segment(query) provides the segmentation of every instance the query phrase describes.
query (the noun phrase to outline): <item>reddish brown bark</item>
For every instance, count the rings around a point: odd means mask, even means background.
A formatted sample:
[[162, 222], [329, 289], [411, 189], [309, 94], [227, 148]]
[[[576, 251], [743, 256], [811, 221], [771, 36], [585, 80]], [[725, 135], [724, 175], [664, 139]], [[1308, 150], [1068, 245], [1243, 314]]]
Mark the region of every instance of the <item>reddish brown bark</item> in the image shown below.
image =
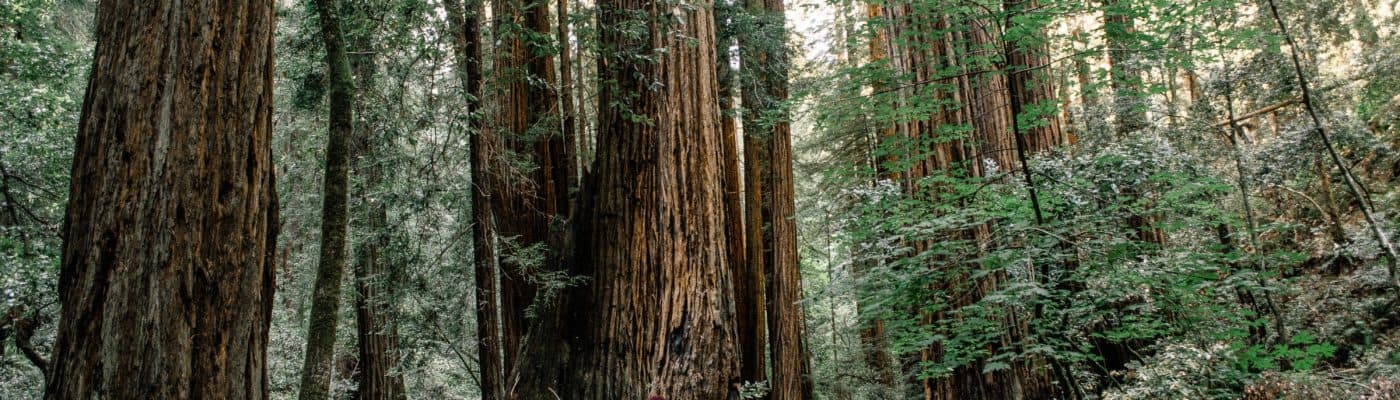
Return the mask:
[[557, 81], [552, 56], [547, 52], [551, 23], [548, 4], [542, 0], [496, 0], [493, 4], [495, 38], [498, 38], [493, 73], [495, 89], [491, 98], [498, 103], [497, 112], [484, 139], [498, 141], [496, 152], [489, 154], [491, 181], [491, 217], [495, 220], [501, 296], [502, 333], [507, 385], [519, 378], [515, 374], [522, 342], [529, 325], [527, 311], [536, 301], [538, 285], [533, 281], [542, 269], [552, 269], [551, 256], [541, 260], [524, 260], [526, 252], [543, 249], [547, 255], [559, 250], [550, 248], [551, 227], [568, 214], [568, 193], [573, 171], [566, 153], [567, 137], [561, 129], [558, 99], [553, 86]]
[[[893, 365], [893, 359], [889, 353], [884, 321], [880, 318], [872, 316], [868, 306], [861, 302], [857, 304], [857, 311], [864, 326], [861, 330], [860, 337], [866, 366], [875, 372], [878, 382], [885, 392], [894, 388], [895, 381]], [[882, 65], [888, 61], [888, 37], [884, 30], [876, 30], [870, 39], [868, 49], [872, 65]], [[900, 181], [898, 172], [886, 171], [885, 163], [894, 160], [887, 156], [882, 157], [876, 154], [871, 154], [871, 162], [877, 173], [877, 179], [888, 179], [892, 181]], [[894, 139], [895, 132], [892, 125], [876, 126], [875, 147]], [[866, 19], [875, 20], [882, 17], [882, 6], [872, 2], [866, 5]], [[888, 88], [889, 84], [883, 81], [875, 81], [872, 86], [875, 92], [882, 93]], [[871, 263], [862, 263], [858, 272], [862, 274], [869, 270]]]
[[[883, 37], [901, 37], [898, 43], [882, 42], [885, 55], [897, 77], [894, 105], [899, 108], [921, 104], [948, 104], [937, 109], [927, 118], [913, 118], [894, 122], [895, 137], [911, 146], [903, 152], [912, 166], [904, 174], [903, 188], [908, 195], [937, 202], [944, 189], [920, 187], [917, 183], [926, 177], [941, 173], [957, 177], [978, 177], [984, 174], [982, 158], [992, 159], [1003, 171], [1019, 167], [1017, 138], [1012, 130], [1009, 80], [978, 72], [995, 66], [967, 62], [970, 53], [994, 57], [1000, 54], [1000, 39], [983, 30], [986, 21], [957, 20], [911, 3], [893, 2], [880, 7], [879, 14], [887, 23]], [[915, 380], [925, 399], [1002, 398], [1052, 398], [1055, 394], [1048, 375], [1032, 360], [1016, 360], [1010, 368], [988, 373], [983, 372], [984, 360], [972, 360], [941, 377]], [[974, 279], [954, 270], [933, 289], [945, 294], [949, 309], [945, 312], [922, 314], [918, 317], [931, 327], [957, 323], [958, 310], [973, 303], [999, 286], [1005, 278], [1001, 273]], [[1025, 325], [1012, 314], [1002, 321], [1008, 333], [988, 345], [991, 352], [1008, 351], [1024, 334]], [[919, 353], [918, 362], [943, 362], [948, 355], [940, 342]], [[981, 242], [991, 233], [984, 226], [947, 234]], [[972, 127], [971, 134], [960, 138], [941, 131], [941, 127], [963, 125]], [[957, 268], [953, 260], [934, 260], [934, 268]], [[909, 243], [916, 254], [930, 248], [930, 242]], [[964, 29], [948, 29], [951, 23], [966, 24]], [[946, 71], [974, 72], [950, 77]]]
[[483, 78], [481, 63], [482, 52], [481, 31], [483, 5], [480, 0], [468, 0], [466, 7], [460, 0], [443, 0], [452, 32], [457, 75], [462, 84], [465, 100], [464, 113], [467, 117], [471, 148], [470, 157], [472, 180], [472, 236], [477, 350], [482, 400], [504, 400], [504, 366], [502, 362], [497, 278], [496, 273], [495, 232], [491, 206], [492, 202], [490, 188], [494, 186], [488, 163], [492, 148], [480, 116]]
[[[1010, 99], [1020, 102], [1019, 108], [1026, 110], [1047, 108], [1059, 101], [1046, 46], [1016, 43], [1004, 43], [1009, 49], [1006, 60]], [[1029, 115], [1022, 116], [1021, 132], [1015, 133], [1024, 140], [1024, 147], [1027, 153], [1034, 154], [1071, 143], [1072, 139], [1064, 130], [1057, 113], [1046, 111], [1036, 113], [1032, 119]], [[1040, 9], [1039, 0], [1005, 0], [1004, 10], [1012, 16]]]
[[[718, 108], [713, 21], [709, 1], [692, 8], [669, 8], [650, 0], [606, 0], [599, 4], [600, 40], [608, 45], [600, 62], [602, 108], [595, 174], [588, 183], [589, 224], [578, 244], [593, 271], [589, 286], [581, 291], [577, 305], [578, 321], [590, 321], [586, 326], [577, 326], [570, 383], [560, 388], [562, 398], [581, 400], [645, 399], [654, 396], [667, 399], [731, 399], [739, 377], [730, 273], [727, 254], [723, 156]], [[618, 29], [641, 25], [648, 29]], [[653, 61], [639, 60], [639, 53]]]
[[[770, 398], [778, 400], [809, 399], [813, 397], [808, 350], [805, 336], [806, 324], [804, 311], [798, 303], [802, 297], [800, 266], [798, 261], [790, 122], [786, 111], [788, 96], [788, 61], [783, 0], [747, 0], [747, 8], [758, 21], [756, 31], [740, 37], [745, 75], [751, 78], [744, 86], [746, 153], [755, 153], [755, 172], [765, 175], [751, 192], [761, 194], [761, 218], [748, 217], [748, 222], [760, 222], [764, 230], [760, 244], [764, 259], [765, 289], [768, 342], [771, 352]], [[758, 146], [750, 152], [749, 143]]]
[[[741, 167], [739, 152], [740, 135], [735, 101], [738, 94], [737, 79], [732, 67], [730, 51], [735, 42], [731, 16], [733, 6], [717, 5], [715, 14], [717, 34], [717, 74], [724, 161], [725, 212], [729, 222], [726, 235], [732, 281], [735, 293], [736, 327], [740, 357], [741, 379], [747, 382], [766, 381], [767, 341], [765, 330], [764, 276], [761, 261], [761, 248], [749, 248], [749, 243], [760, 245], [762, 222], [746, 222], [745, 195], [742, 184], [749, 171]], [[760, 217], [757, 197], [753, 197], [751, 216]], [[750, 255], [760, 256], [756, 264], [749, 264]]]
[[163, 2], [104, 0], [98, 6], [96, 28], [97, 47], [79, 126], [66, 220], [59, 286], [62, 309], [46, 399], [129, 398], [187, 399], [192, 398], [267, 399], [266, 350], [274, 287], [273, 263], [278, 217], [271, 158], [274, 2], [268, 1], [229, 3], [210, 1]]

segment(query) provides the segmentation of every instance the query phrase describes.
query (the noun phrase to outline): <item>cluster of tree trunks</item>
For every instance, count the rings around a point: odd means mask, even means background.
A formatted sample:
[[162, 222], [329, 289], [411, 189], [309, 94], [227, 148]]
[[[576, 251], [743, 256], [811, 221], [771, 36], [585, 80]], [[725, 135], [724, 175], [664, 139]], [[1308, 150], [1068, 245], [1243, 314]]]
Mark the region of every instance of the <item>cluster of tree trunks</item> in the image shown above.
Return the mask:
[[[923, 156], [902, 160], [890, 155], [880, 161], [880, 178], [899, 183], [908, 196], [938, 197], [942, 190], [920, 186], [923, 178], [939, 174], [968, 177], [986, 176], [989, 160], [1001, 173], [1023, 173], [1033, 188], [1025, 163], [1027, 155], [1070, 143], [1074, 138], [1061, 131], [1057, 115], [1030, 115], [1024, 112], [1030, 105], [1055, 99], [1055, 88], [1049, 77], [1045, 50], [1006, 42], [995, 27], [1008, 28], [1015, 18], [997, 21], [962, 15], [949, 15], [935, 7], [915, 2], [889, 1], [869, 4], [869, 17], [882, 23], [870, 42], [871, 61], [892, 71], [892, 81], [876, 82], [875, 92], [888, 94], [885, 102], [893, 108], [911, 107], [917, 104], [940, 104], [930, 115], [898, 120], [876, 130], [881, 142], [905, 148], [891, 153]], [[1011, 368], [983, 373], [985, 360], [973, 360], [941, 377], [913, 380], [923, 399], [1008, 398], [1055, 398], [1059, 393], [1043, 360], [1025, 358], [1014, 361]], [[946, 324], [958, 318], [959, 310], [995, 290], [1006, 278], [1002, 273], [974, 279], [963, 273], [951, 273], [932, 291], [944, 293], [950, 310], [920, 316], [927, 325]], [[883, 322], [869, 318], [861, 337], [868, 348], [867, 363], [878, 371], [891, 367], [882, 347]], [[993, 352], [1014, 350], [1026, 333], [1025, 316], [1008, 309], [1004, 322], [1005, 334], [989, 349]], [[948, 356], [937, 343], [905, 363], [911, 375], [919, 373], [917, 364], [942, 361]], [[985, 226], [952, 233], [954, 238], [985, 240], [991, 231]], [[1022, 1], [1007, 1], [1003, 11], [1010, 15], [1036, 6]], [[955, 271], [959, 269], [951, 260], [935, 259], [930, 267]], [[947, 127], [970, 126], [970, 132], [961, 136], [949, 134]], [[916, 253], [929, 248], [930, 242], [909, 243]], [[1023, 127], [1014, 119], [1018, 116], [1034, 123]], [[905, 170], [896, 167], [897, 163], [911, 166]]]
[[[742, 199], [738, 136], [732, 119], [724, 128], [713, 5], [662, 12], [653, 1], [619, 0], [599, 4], [600, 40], [610, 45], [598, 59], [601, 85], [596, 161], [585, 164], [586, 140], [573, 125], [572, 93], [557, 93], [564, 71], [556, 73], [549, 43], [534, 42], [552, 31], [548, 4], [506, 0], [494, 3], [495, 54], [491, 96], [483, 94], [481, 3], [446, 5], [471, 129], [477, 293], [483, 392], [487, 398], [732, 398], [746, 377], [762, 378], [766, 360], [772, 359], [774, 399], [811, 398], [796, 242], [790, 129], [784, 115], [758, 122], [759, 113], [779, 113], [787, 96], [784, 53], [750, 56], [753, 69], [769, 72], [745, 86], [751, 117], [745, 120], [743, 173], [751, 183]], [[64, 310], [49, 389], [49, 397], [266, 398], [265, 358], [277, 219], [270, 155], [273, 3], [255, 2], [233, 7], [109, 0], [99, 6], [99, 45], [80, 131], [60, 284]], [[379, 146], [372, 117], [357, 132], [355, 114], [374, 114], [356, 101], [356, 90], [374, 90], [370, 37], [344, 37], [337, 1], [319, 0], [315, 3], [326, 53], [331, 99], [321, 249], [300, 396], [316, 399], [329, 397], [342, 275], [346, 267], [351, 167], [372, 188], [386, 176], [375, 164], [351, 165], [351, 152], [373, 155]], [[385, 211], [366, 209], [363, 219], [374, 234], [354, 253], [360, 398], [403, 398], [403, 379], [394, 375], [397, 341], [380, 279], [394, 268], [381, 250], [387, 244]], [[563, 271], [588, 280], [547, 298], [541, 271]], [[781, 1], [751, 3], [752, 10], [777, 16], [768, 34], [783, 39]], [[481, 116], [485, 96], [497, 102], [496, 114]], [[744, 307], [746, 330], [736, 330], [736, 307]], [[569, 38], [561, 6], [559, 40]], [[118, 351], [132, 348], [149, 349], [136, 358]], [[365, 47], [351, 57], [346, 45]], [[749, 355], [735, 358], [742, 341]], [[377, 200], [362, 192], [364, 205]]]
[[[791, 170], [791, 140], [786, 121], [757, 126], [744, 139], [745, 162], [741, 169], [737, 127], [729, 112], [736, 86], [726, 67], [728, 45], [717, 46], [712, 3], [671, 16], [654, 9], [648, 0], [599, 3], [600, 41], [609, 44], [599, 58], [600, 88], [596, 160], [585, 156], [588, 141], [574, 125], [571, 86], [566, 44], [556, 72], [548, 43], [530, 42], [550, 33], [549, 8], [544, 4], [503, 1], [494, 5], [497, 44], [493, 75], [497, 115], [473, 124], [474, 214], [483, 392], [489, 398], [724, 398], [737, 391], [742, 382], [765, 380], [767, 343], [773, 343], [774, 399], [811, 398], [797, 257]], [[458, 65], [471, 108], [480, 108], [479, 15], [449, 1], [457, 43]], [[786, 73], [778, 73], [752, 84], [751, 94], [763, 93], [761, 104], [774, 109], [786, 99]], [[559, 271], [587, 282], [543, 296], [541, 274]], [[775, 35], [783, 36], [780, 2], [752, 6], [778, 16]], [[780, 71], [786, 59], [754, 61], [758, 68]], [[510, 253], [528, 250], [543, 256], [526, 265]], [[557, 7], [560, 41], [567, 39], [564, 7]], [[741, 190], [740, 170], [751, 181]]]

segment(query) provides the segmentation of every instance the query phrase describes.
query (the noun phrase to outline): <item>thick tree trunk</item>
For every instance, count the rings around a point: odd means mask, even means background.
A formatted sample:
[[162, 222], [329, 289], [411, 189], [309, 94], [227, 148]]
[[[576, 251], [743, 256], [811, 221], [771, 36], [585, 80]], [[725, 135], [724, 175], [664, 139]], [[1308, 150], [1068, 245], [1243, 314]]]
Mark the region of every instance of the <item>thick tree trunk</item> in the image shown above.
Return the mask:
[[350, 141], [353, 131], [354, 84], [349, 61], [342, 35], [338, 7], [335, 0], [316, 0], [316, 6], [320, 21], [321, 34], [326, 51], [327, 70], [330, 83], [330, 121], [323, 192], [320, 257], [312, 295], [312, 305], [299, 396], [303, 400], [330, 399], [330, 383], [334, 373], [334, 352], [340, 305], [342, 279], [346, 264], [346, 247], [348, 184]]
[[589, 225], [578, 246], [594, 270], [588, 287], [582, 289], [576, 303], [577, 319], [587, 325], [575, 327], [571, 383], [562, 386], [561, 398], [580, 400], [645, 399], [722, 399], [734, 397], [739, 374], [731, 283], [725, 238], [726, 224], [722, 141], [719, 125], [712, 4], [706, 0], [689, 8], [669, 8], [650, 0], [606, 0], [599, 4], [599, 23], [605, 50], [599, 66], [602, 75], [601, 114], [596, 172], [589, 180]]
[[62, 309], [46, 398], [53, 399], [217, 398], [224, 399], [267, 399], [266, 350], [274, 287], [273, 264], [278, 224], [273, 168], [271, 160], [274, 2], [252, 0], [234, 5], [211, 1], [160, 2], [105, 0], [98, 4], [96, 34], [98, 42], [79, 126], [66, 220], [59, 286]]
[[480, 115], [483, 77], [481, 60], [482, 54], [481, 31], [483, 5], [481, 0], [468, 0], [465, 8], [460, 0], [443, 0], [452, 33], [457, 75], [463, 87], [465, 108], [470, 138], [470, 160], [472, 179], [472, 238], [475, 290], [476, 331], [480, 389], [482, 400], [504, 400], [504, 366], [502, 361], [499, 310], [494, 244], [495, 236], [490, 197], [491, 177], [487, 162], [491, 149], [487, 147], [490, 142]]

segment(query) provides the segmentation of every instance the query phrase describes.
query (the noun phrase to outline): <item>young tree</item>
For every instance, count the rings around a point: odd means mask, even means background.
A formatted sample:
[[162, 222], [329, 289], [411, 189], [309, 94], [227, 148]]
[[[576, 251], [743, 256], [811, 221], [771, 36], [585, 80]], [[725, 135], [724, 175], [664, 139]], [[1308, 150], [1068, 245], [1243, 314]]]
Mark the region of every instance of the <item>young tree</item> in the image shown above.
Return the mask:
[[325, 51], [329, 84], [330, 116], [323, 195], [320, 256], [313, 288], [310, 321], [307, 333], [307, 346], [302, 372], [299, 398], [303, 400], [320, 400], [330, 398], [330, 383], [333, 375], [336, 334], [339, 316], [342, 279], [347, 261], [346, 247], [348, 218], [348, 174], [350, 163], [350, 140], [354, 133], [353, 115], [355, 90], [351, 68], [341, 28], [339, 7], [335, 0], [317, 0], [316, 4]]
[[278, 217], [271, 158], [274, 1], [251, 1], [232, 6], [216, 1], [158, 2], [103, 0], [99, 4], [95, 29], [98, 40], [78, 134], [66, 221], [59, 288], [62, 307], [47, 399], [112, 398], [194, 398], [267, 399], [266, 350], [274, 287], [273, 265]]

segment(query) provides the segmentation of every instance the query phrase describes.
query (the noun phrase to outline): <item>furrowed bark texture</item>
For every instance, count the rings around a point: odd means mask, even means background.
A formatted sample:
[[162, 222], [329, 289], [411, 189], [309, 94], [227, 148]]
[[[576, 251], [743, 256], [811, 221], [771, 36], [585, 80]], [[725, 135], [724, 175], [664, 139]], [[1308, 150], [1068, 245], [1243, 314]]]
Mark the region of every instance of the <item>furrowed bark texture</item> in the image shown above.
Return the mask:
[[760, 221], [767, 230], [759, 244], [764, 255], [765, 297], [767, 301], [767, 326], [771, 360], [770, 398], [780, 400], [812, 398], [809, 357], [806, 344], [804, 312], [798, 303], [802, 296], [800, 266], [798, 262], [790, 122], [785, 108], [788, 97], [787, 67], [788, 63], [784, 7], [782, 0], [747, 0], [748, 9], [758, 22], [754, 32], [740, 38], [744, 59], [743, 67], [749, 79], [743, 91], [746, 111], [745, 129], [758, 147], [760, 172], [768, 174], [760, 189], [762, 206]]
[[320, 21], [321, 32], [326, 51], [327, 74], [330, 82], [330, 117], [323, 194], [320, 256], [312, 296], [312, 305], [299, 396], [303, 400], [330, 399], [330, 383], [334, 373], [334, 353], [343, 275], [347, 261], [346, 247], [349, 153], [350, 138], [353, 134], [354, 83], [341, 29], [338, 6], [334, 0], [317, 0], [316, 5]]
[[[564, 386], [561, 398], [584, 400], [648, 399], [655, 395], [668, 400], [733, 398], [739, 376], [730, 273], [725, 245], [726, 224], [722, 145], [718, 108], [712, 4], [705, 0], [689, 8], [673, 8], [652, 0], [608, 0], [599, 3], [600, 39], [610, 47], [600, 60], [602, 109], [595, 174], [588, 183], [591, 207], [587, 243], [579, 242], [595, 273], [576, 304], [579, 321], [590, 321], [575, 340], [572, 383]], [[638, 60], [641, 54], [655, 61]]]
[[[1054, 75], [1050, 67], [1049, 52], [1046, 45], [1007, 43], [1010, 48], [1004, 63], [1008, 66], [1009, 95], [1012, 100], [1019, 100], [1022, 108], [1047, 108], [1058, 101]], [[1034, 154], [1074, 142], [1075, 138], [1064, 130], [1058, 113], [1050, 112], [1040, 112], [1033, 115], [1035, 118], [1022, 117], [1026, 123], [1021, 124], [1021, 132], [1016, 133], [1024, 142], [1027, 153]], [[1011, 15], [1019, 15], [1039, 11], [1041, 7], [1039, 0], [1005, 0], [1004, 10]], [[1007, 24], [1015, 23], [1008, 19]]]
[[[745, 331], [741, 337], [745, 360], [750, 361], [745, 375], [766, 380], [767, 350], [767, 279], [766, 268], [768, 256], [765, 245], [768, 231], [765, 227], [766, 201], [769, 175], [770, 154], [765, 151], [765, 140], [757, 137], [754, 132], [760, 130], [755, 126], [753, 130], [745, 129], [743, 134], [744, 214], [744, 236], [746, 264], [739, 268], [732, 268], [742, 275], [738, 278], [745, 281], [742, 292], [746, 297], [738, 314], [743, 321]], [[746, 113], [745, 127], [753, 125], [747, 117], [750, 113]]]
[[[741, 379], [747, 382], [760, 382], [766, 380], [766, 350], [764, 290], [762, 269], [749, 264], [748, 229], [751, 224], [745, 221], [743, 178], [740, 160], [738, 121], [735, 101], [738, 94], [737, 77], [733, 70], [730, 51], [735, 42], [732, 20], [736, 6], [717, 4], [715, 12], [716, 30], [717, 74], [724, 162], [725, 213], [729, 221], [726, 234], [732, 284], [735, 290], [736, 328], [740, 353]], [[759, 238], [761, 233], [755, 231], [753, 238]]]
[[469, 159], [472, 177], [472, 237], [475, 291], [475, 303], [477, 350], [482, 400], [499, 400], [504, 398], [504, 383], [499, 318], [499, 305], [497, 300], [496, 255], [494, 251], [494, 225], [491, 216], [491, 176], [487, 161], [491, 150], [480, 114], [483, 77], [481, 63], [482, 52], [481, 31], [483, 5], [481, 0], [467, 0], [465, 7], [460, 0], [443, 0], [453, 37], [453, 49], [456, 65], [455, 69], [464, 91], [464, 113], [467, 117], [471, 148]]
[[490, 168], [487, 173], [495, 175], [490, 180], [491, 217], [495, 220], [497, 255], [500, 271], [501, 307], [505, 374], [508, 386], [517, 379], [520, 347], [530, 323], [526, 310], [534, 304], [539, 286], [534, 280], [542, 269], [552, 269], [555, 256], [529, 260], [522, 256], [528, 251], [543, 249], [545, 254], [555, 254], [559, 250], [550, 246], [551, 230], [567, 214], [569, 189], [573, 172], [566, 150], [566, 133], [561, 129], [559, 107], [553, 86], [557, 81], [547, 38], [552, 30], [548, 4], [542, 0], [496, 0], [493, 4], [495, 37], [498, 43], [495, 51], [493, 100], [498, 102], [498, 113], [483, 139], [498, 142], [485, 147], [496, 150], [486, 155]]
[[98, 5], [96, 24], [97, 47], [80, 121], [65, 222], [59, 288], [62, 307], [46, 399], [220, 398], [225, 399], [267, 399], [266, 350], [274, 287], [273, 264], [278, 223], [273, 168], [271, 160], [274, 4], [271, 0], [230, 3], [215, 1], [139, 1], [105, 0]]

